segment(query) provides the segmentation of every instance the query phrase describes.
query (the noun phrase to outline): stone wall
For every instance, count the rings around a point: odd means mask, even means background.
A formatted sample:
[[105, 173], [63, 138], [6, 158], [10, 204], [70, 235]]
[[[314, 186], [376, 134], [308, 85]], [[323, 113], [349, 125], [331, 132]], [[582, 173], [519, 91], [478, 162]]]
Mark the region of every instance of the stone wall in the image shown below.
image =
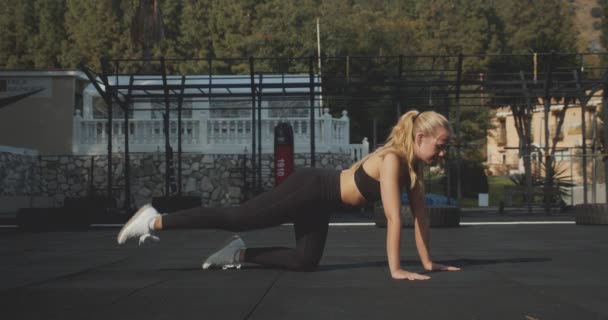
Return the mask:
[[[51, 197], [60, 202], [66, 197], [82, 197], [92, 192], [105, 194], [107, 190], [107, 156], [27, 156], [0, 152], [0, 178], [3, 186], [0, 196], [14, 196], [31, 195]], [[253, 195], [251, 155], [222, 155], [182, 154], [182, 195], [202, 196], [202, 205], [217, 206], [227, 206], [236, 205]], [[150, 202], [153, 197], [163, 196], [165, 192], [165, 159], [163, 154], [157, 153], [130, 154], [131, 201], [135, 207]], [[316, 167], [343, 169], [351, 165], [350, 155], [341, 153], [316, 154]], [[113, 194], [121, 204], [124, 200], [124, 179], [125, 171], [123, 156], [113, 156]], [[269, 189], [274, 185], [273, 166], [273, 156], [265, 153], [262, 157], [262, 189]], [[296, 154], [295, 167], [310, 167], [310, 154]]]
[[27, 195], [34, 193], [33, 186], [36, 182], [32, 180], [36, 178], [35, 170], [37, 170], [37, 157], [33, 155], [20, 153], [6, 152], [0, 151], [0, 195], [8, 196]]

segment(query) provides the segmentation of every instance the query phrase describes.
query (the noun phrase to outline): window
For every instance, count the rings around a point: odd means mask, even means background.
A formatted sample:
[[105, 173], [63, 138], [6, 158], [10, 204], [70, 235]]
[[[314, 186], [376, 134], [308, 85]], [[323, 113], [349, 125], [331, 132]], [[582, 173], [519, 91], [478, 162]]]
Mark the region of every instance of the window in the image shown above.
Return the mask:
[[74, 110], [76, 110], [80, 111], [81, 116], [83, 113], [83, 97], [82, 93], [76, 93], [74, 97]]
[[570, 122], [568, 128], [568, 135], [580, 135], [582, 132], [582, 126], [581, 122]]
[[[152, 102], [151, 119], [163, 119], [163, 115], [165, 111], [166, 107], [165, 102]], [[182, 110], [181, 114], [182, 118], [187, 119], [192, 118], [192, 100], [183, 100], [182, 103]], [[177, 102], [170, 102], [170, 119], [178, 119], [178, 107]]]
[[309, 115], [309, 111], [310, 109], [308, 101], [303, 101], [293, 100], [289, 101], [285, 100], [278, 101], [269, 101], [269, 109], [268, 113], [270, 118], [301, 118], [307, 118]]
[[558, 161], [570, 160], [570, 156], [567, 150], [558, 150], [560, 151], [555, 151], [554, 156], [555, 160]]
[[6, 92], [7, 90], [7, 80], [3, 80], [5, 79], [1, 80], [0, 81], [0, 92]]
[[210, 103], [211, 110], [210, 111], [210, 118], [251, 118], [251, 111], [252, 103], [251, 101], [241, 100], [232, 101], [223, 99], [224, 100], [211, 100]]
[[[108, 110], [107, 105], [104, 99], [100, 97], [96, 96], [93, 99], [93, 119], [108, 119]], [[114, 104], [112, 110], [112, 119], [120, 119], [124, 118], [124, 113], [118, 104]], [[133, 118], [133, 111], [132, 108], [129, 112], [129, 118]]]
[[499, 127], [498, 131], [497, 144], [500, 145], [506, 145], [507, 143], [507, 138], [506, 119], [504, 118], [500, 118], [499, 121]]

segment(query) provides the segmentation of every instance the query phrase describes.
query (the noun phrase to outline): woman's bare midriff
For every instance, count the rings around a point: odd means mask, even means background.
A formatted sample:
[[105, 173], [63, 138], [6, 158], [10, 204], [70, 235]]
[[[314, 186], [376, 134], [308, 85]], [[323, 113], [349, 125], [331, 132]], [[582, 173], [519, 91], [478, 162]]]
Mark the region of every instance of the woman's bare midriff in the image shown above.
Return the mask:
[[[355, 182], [354, 175], [356, 170], [349, 168], [341, 172], [340, 181], [342, 202], [347, 205], [354, 206], [359, 206], [365, 204], [367, 201], [360, 192]], [[379, 169], [382, 164], [382, 157], [375, 155], [371, 155], [362, 165], [366, 173], [375, 180], [379, 180]]]
[[[340, 179], [341, 195], [342, 202], [347, 205], [354, 206], [359, 206], [365, 204], [366, 200], [360, 192], [356, 185], [354, 177], [355, 170], [350, 168], [341, 171]], [[377, 155], [373, 155], [368, 159], [367, 159], [363, 165], [366, 172], [371, 177], [376, 180], [379, 180], [380, 172], [380, 167], [382, 164], [383, 158]], [[399, 179], [401, 186], [405, 180], [405, 175], [401, 174], [400, 173]]]
[[340, 184], [341, 198], [343, 203], [350, 206], [359, 206], [366, 203], [366, 201], [362, 194], [359, 191], [355, 183], [354, 176], [354, 170], [351, 169], [341, 170], [340, 179]]

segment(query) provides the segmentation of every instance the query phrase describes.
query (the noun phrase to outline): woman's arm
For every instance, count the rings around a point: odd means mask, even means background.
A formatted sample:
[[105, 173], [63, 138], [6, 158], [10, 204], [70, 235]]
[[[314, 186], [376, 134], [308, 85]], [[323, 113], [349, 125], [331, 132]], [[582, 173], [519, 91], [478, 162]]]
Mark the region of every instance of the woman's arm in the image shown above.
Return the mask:
[[410, 206], [414, 220], [414, 227], [416, 247], [422, 264], [426, 270], [432, 270], [432, 260], [430, 256], [430, 251], [429, 247], [430, 243], [429, 224], [427, 215], [426, 204], [424, 189], [421, 185], [417, 185], [414, 189], [408, 192], [408, 194], [410, 201]]
[[401, 232], [402, 228], [400, 212], [401, 207], [399, 173], [400, 173], [400, 162], [398, 156], [391, 153], [384, 156], [380, 170], [380, 175], [381, 195], [383, 206], [387, 220], [387, 231], [386, 248], [389, 267], [392, 277], [396, 279], [425, 280], [429, 277], [405, 271], [401, 268], [400, 259], [400, 252]]
[[428, 213], [426, 209], [426, 202], [424, 190], [422, 186], [418, 185], [412, 191], [408, 193], [410, 199], [410, 206], [414, 217], [415, 239], [417, 250], [422, 264], [425, 270], [432, 271], [457, 271], [461, 268], [447, 266], [433, 262], [430, 255], [430, 243], [429, 220]]

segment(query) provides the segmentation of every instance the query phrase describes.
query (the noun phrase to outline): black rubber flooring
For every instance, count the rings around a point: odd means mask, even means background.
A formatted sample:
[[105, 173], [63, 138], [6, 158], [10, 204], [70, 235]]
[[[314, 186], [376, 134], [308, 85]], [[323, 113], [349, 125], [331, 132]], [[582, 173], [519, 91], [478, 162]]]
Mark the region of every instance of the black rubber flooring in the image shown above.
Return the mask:
[[[429, 281], [399, 281], [390, 279], [385, 254], [385, 230], [370, 226], [331, 226], [325, 254], [318, 272], [303, 273], [244, 266], [241, 270], [200, 270], [202, 260], [232, 235], [228, 232], [203, 230], [169, 231], [161, 234], [161, 243], [140, 248], [134, 242], [119, 247], [114, 240], [119, 228], [95, 228], [85, 231], [63, 232], [23, 232], [13, 228], [0, 228], [0, 315], [4, 319], [332, 319], [608, 319], [608, 226], [581, 226], [573, 224], [495, 225], [490, 224], [431, 229], [431, 253], [436, 261], [463, 267], [461, 272], [430, 273]], [[293, 244], [293, 233], [290, 225], [244, 233], [242, 237], [249, 247]], [[402, 264], [408, 270], [422, 272], [415, 249], [412, 229], [403, 229]]]

